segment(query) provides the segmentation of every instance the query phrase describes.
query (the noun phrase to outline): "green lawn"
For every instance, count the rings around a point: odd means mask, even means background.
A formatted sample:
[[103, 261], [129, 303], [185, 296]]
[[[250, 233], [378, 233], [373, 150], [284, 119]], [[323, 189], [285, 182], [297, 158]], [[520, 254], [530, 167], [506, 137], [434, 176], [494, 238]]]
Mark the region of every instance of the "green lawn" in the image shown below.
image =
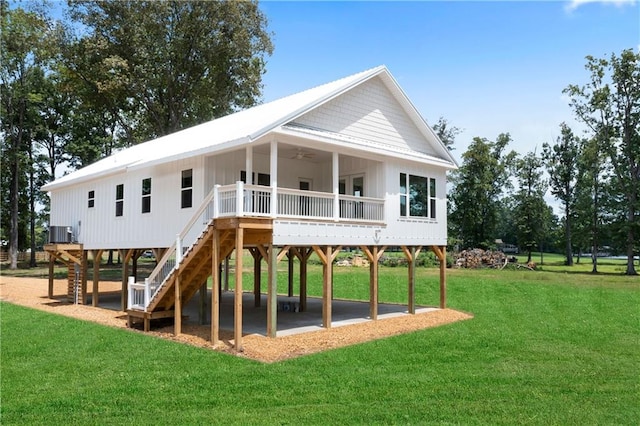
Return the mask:
[[[619, 275], [616, 262], [602, 266], [604, 274], [596, 276], [571, 268], [538, 271], [450, 270], [448, 278], [448, 306], [475, 314], [471, 320], [268, 365], [173, 342], [1, 303], [1, 424], [430, 424], [640, 424], [640, 278]], [[367, 270], [336, 269], [336, 293], [344, 297], [361, 297], [366, 288]], [[406, 268], [382, 268], [380, 298], [389, 302], [406, 297]], [[437, 303], [437, 269], [419, 269], [417, 303]], [[309, 281], [317, 282], [319, 271], [314, 268]]]

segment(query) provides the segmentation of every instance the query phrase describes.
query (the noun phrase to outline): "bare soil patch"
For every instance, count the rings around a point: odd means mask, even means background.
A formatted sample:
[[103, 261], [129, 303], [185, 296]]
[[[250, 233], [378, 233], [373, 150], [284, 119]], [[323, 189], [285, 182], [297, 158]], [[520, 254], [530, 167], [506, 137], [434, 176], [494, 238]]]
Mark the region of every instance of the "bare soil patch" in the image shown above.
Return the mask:
[[[183, 334], [174, 337], [172, 325], [156, 328], [148, 334], [178, 342], [229, 353], [263, 362], [269, 363], [359, 343], [438, 326], [472, 318], [469, 314], [449, 309], [391, 318], [337, 327], [325, 330], [273, 338], [253, 334], [243, 336], [243, 353], [234, 350], [233, 332], [221, 330], [220, 335], [221, 341], [213, 346], [210, 341], [210, 325], [183, 325]], [[28, 307], [114, 327], [127, 329], [127, 313], [103, 308], [67, 303], [65, 295], [67, 284], [65, 280], [54, 280], [54, 299], [48, 299], [48, 280], [39, 278], [22, 278], [6, 276], [0, 276], [0, 300]], [[104, 281], [100, 283], [100, 292], [120, 291], [121, 283]], [[142, 332], [135, 329], [128, 329], [134, 332]]]

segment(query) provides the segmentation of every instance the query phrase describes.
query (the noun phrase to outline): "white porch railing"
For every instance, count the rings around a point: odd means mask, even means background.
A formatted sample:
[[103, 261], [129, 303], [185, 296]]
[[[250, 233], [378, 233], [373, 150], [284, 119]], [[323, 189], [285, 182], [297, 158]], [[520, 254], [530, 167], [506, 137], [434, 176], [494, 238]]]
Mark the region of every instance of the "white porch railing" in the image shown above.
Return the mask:
[[339, 213], [340, 219], [359, 221], [363, 221], [382, 222], [384, 219], [384, 200], [373, 198], [344, 195], [339, 195]]
[[166, 280], [179, 265], [182, 259], [193, 246], [206, 229], [211, 220], [220, 217], [279, 217], [341, 221], [384, 222], [384, 199], [339, 195], [339, 217], [334, 217], [335, 196], [331, 193], [308, 191], [284, 188], [278, 188], [275, 215], [271, 211], [273, 191], [271, 187], [254, 185], [245, 185], [242, 181], [235, 184], [223, 186], [216, 185], [206, 197], [194, 215], [177, 237], [175, 242], [165, 253], [143, 285], [130, 280], [129, 285], [128, 309], [146, 310]]
[[296, 217], [314, 219], [333, 219], [333, 214], [334, 195], [329, 193], [290, 189], [282, 188], [278, 188], [277, 217]]

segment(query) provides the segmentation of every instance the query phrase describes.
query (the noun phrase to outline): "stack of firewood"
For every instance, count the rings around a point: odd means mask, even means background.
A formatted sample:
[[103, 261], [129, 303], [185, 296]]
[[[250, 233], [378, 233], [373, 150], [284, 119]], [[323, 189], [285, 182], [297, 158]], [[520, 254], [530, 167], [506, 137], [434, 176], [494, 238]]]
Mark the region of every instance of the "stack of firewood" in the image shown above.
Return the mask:
[[472, 249], [468, 250], [464, 250], [455, 255], [454, 254], [455, 262], [455, 266], [461, 268], [481, 268], [485, 267], [496, 268], [501, 268], [507, 261], [507, 257], [503, 252], [499, 251], [476, 249]]

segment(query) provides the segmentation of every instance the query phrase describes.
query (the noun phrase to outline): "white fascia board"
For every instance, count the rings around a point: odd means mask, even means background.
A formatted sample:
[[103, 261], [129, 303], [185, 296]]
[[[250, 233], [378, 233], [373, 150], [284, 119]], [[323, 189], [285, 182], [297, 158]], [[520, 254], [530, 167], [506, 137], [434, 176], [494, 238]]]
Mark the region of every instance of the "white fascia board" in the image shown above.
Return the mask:
[[340, 135], [341, 137], [336, 137], [325, 132], [309, 130], [300, 130], [282, 126], [272, 132], [275, 134], [291, 137], [309, 139], [320, 143], [337, 147], [339, 153], [351, 153], [365, 156], [373, 154], [379, 157], [382, 161], [386, 158], [392, 158], [405, 160], [440, 167], [449, 170], [454, 170], [458, 169], [458, 165], [454, 162], [413, 151], [402, 152], [392, 147], [388, 147], [381, 144], [374, 144], [366, 141]]
[[89, 174], [88, 175], [75, 177], [71, 180], [63, 180], [65, 176], [61, 177], [61, 178], [40, 187], [40, 191], [45, 192], [49, 192], [64, 188], [75, 186], [79, 184], [85, 183], [90, 181], [124, 172], [128, 169], [129, 165], [121, 165], [119, 167]]

